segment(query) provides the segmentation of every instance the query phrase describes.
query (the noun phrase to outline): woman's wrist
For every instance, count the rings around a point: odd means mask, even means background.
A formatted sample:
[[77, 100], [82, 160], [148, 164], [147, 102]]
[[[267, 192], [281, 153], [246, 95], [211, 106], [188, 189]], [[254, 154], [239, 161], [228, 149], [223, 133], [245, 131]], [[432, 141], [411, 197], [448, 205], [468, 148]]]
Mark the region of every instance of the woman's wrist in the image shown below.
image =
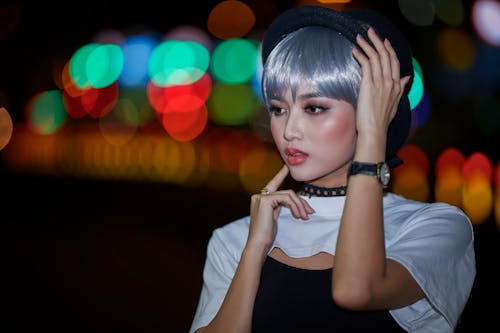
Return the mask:
[[259, 243], [252, 242], [254, 243], [247, 242], [247, 243], [242, 253], [242, 260], [245, 256], [245, 258], [251, 258], [253, 259], [258, 258], [263, 262], [265, 259], [270, 249], [270, 246]]
[[353, 159], [356, 161], [365, 162], [377, 163], [385, 160], [386, 140], [386, 136], [378, 134], [378, 135], [367, 136], [365, 135], [358, 135], [354, 157]]

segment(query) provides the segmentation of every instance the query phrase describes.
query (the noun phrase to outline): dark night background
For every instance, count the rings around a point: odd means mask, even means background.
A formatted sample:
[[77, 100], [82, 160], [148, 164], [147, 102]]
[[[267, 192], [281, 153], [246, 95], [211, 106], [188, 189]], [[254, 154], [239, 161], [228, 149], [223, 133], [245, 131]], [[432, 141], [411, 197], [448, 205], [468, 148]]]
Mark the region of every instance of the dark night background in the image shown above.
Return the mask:
[[[170, 184], [47, 177], [18, 173], [3, 166], [0, 153], [0, 182], [2, 210], [0, 215], [1, 295], [0, 329], [4, 332], [26, 332], [34, 329], [57, 332], [188, 332], [199, 296], [207, 241], [213, 229], [248, 213], [250, 195], [241, 188], [224, 191], [202, 186], [186, 187]], [[6, 106], [15, 122], [22, 122], [24, 105], [29, 97], [39, 90], [54, 88], [49, 65], [54, 59], [67, 58], [102, 28], [126, 29], [143, 26], [162, 32], [180, 24], [192, 24], [204, 28], [209, 12], [219, 1], [141, 1], [130, 4], [107, 1], [86, 1], [82, 2], [19, 2], [21, 14], [16, 30], [0, 42], [0, 87], [7, 96], [0, 96], [0, 102]], [[483, 136], [476, 133], [467, 110], [473, 104], [470, 99], [451, 99], [440, 94], [435, 77], [427, 76], [424, 84], [433, 94], [433, 108], [439, 110], [427, 125], [412, 134], [409, 141], [423, 146], [432, 158], [447, 145], [452, 144], [467, 154], [479, 149], [498, 163], [498, 133], [492, 136]], [[477, 332], [479, 327], [496, 327], [497, 306], [491, 305], [498, 300], [500, 275], [497, 271], [500, 255], [498, 228], [492, 215], [486, 222], [475, 227], [478, 275], [458, 332]], [[354, 3], [380, 9], [396, 21], [406, 33], [425, 72], [431, 72], [435, 64], [430, 40], [443, 25], [437, 22], [430, 27], [413, 28], [399, 16], [397, 1], [354, 1]], [[248, 1], [250, 5], [265, 7], [266, 11], [257, 16], [257, 27], [265, 27], [278, 12], [294, 4], [286, 1]]]

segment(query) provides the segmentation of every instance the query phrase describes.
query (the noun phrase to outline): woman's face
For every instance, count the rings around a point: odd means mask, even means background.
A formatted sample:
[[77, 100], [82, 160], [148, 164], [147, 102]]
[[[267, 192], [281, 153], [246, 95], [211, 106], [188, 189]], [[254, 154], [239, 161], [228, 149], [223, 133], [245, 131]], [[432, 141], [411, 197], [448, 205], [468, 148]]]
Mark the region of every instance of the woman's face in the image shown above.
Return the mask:
[[291, 92], [287, 91], [285, 95], [271, 100], [270, 115], [271, 132], [276, 145], [284, 161], [289, 167], [291, 175], [295, 180], [308, 182], [318, 186], [333, 187], [347, 184], [347, 171], [354, 154], [355, 145], [357, 137], [356, 132], [356, 120], [355, 111], [352, 105], [345, 101], [321, 96], [313, 89], [302, 84], [297, 91], [295, 100], [293, 100]]

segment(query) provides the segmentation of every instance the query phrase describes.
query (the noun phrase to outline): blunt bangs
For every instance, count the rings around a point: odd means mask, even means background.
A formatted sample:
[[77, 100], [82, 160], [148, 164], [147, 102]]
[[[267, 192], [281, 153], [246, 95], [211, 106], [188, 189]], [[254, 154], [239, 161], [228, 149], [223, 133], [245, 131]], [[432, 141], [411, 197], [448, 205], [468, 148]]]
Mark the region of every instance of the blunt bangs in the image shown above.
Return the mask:
[[321, 96], [347, 101], [356, 108], [356, 102], [361, 79], [361, 68], [352, 54], [353, 43], [333, 29], [316, 26], [308, 26], [299, 29], [289, 34], [279, 42], [269, 55], [265, 64], [262, 77], [262, 91], [265, 104], [269, 108], [271, 99], [283, 96], [290, 89], [294, 100], [299, 85], [304, 84], [313, 89]]

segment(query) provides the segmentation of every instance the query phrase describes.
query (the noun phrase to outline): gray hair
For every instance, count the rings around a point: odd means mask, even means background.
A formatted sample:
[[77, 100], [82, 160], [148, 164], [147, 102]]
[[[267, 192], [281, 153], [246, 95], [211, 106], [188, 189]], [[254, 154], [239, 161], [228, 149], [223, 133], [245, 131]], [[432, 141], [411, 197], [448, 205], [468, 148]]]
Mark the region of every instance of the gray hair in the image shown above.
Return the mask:
[[299, 85], [304, 82], [322, 96], [333, 98], [346, 101], [356, 108], [359, 87], [361, 80], [361, 67], [352, 55], [354, 44], [333, 29], [316, 26], [308, 26], [299, 29], [289, 34], [278, 43], [271, 52], [264, 66], [262, 77], [262, 94], [265, 105], [269, 109], [271, 99], [281, 96], [290, 88], [294, 99]]

